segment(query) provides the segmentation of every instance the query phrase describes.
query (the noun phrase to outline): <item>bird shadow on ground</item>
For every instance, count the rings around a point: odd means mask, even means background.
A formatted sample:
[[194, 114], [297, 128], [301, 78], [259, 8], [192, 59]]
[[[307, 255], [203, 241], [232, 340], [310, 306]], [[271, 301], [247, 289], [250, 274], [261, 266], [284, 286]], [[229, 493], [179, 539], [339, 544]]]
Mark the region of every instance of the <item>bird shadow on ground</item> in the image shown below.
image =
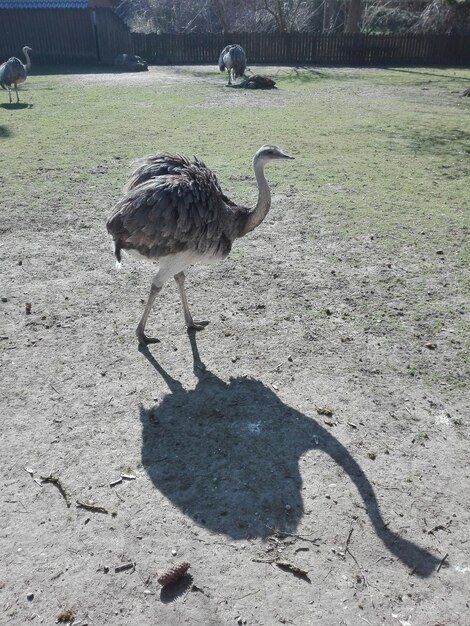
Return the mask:
[[0, 104], [0, 108], [3, 108], [9, 110], [14, 110], [31, 108], [34, 106], [31, 104], [19, 102], [17, 103], [2, 103]]
[[326, 453], [344, 470], [357, 488], [375, 532], [388, 550], [405, 565], [422, 577], [430, 576], [440, 562], [433, 554], [389, 530], [382, 516], [373, 487], [362, 469], [344, 446], [315, 420], [280, 401], [274, 393], [260, 381], [245, 377], [231, 378], [228, 384], [206, 369], [199, 356], [194, 333], [189, 333], [198, 385], [188, 391], [158, 363], [146, 346], [139, 349], [169, 387], [170, 392], [160, 403], [149, 409], [139, 408], [142, 427], [142, 459], [143, 467], [158, 490], [183, 512], [201, 526], [234, 539], [267, 538], [273, 531], [294, 533], [304, 513], [299, 458], [310, 450]]

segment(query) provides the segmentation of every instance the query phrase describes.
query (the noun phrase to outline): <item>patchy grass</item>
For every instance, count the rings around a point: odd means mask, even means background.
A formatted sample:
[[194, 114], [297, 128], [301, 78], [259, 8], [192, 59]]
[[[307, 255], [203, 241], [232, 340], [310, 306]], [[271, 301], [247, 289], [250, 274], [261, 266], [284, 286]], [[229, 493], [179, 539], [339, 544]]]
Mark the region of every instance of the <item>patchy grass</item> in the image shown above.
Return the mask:
[[[18, 212], [6, 212], [2, 229], [48, 228], [47, 215], [60, 213], [59, 228], [80, 222], [82, 228], [100, 227], [119, 193], [132, 159], [160, 149], [198, 155], [219, 174], [223, 187], [234, 197], [249, 203], [255, 195], [250, 166], [251, 155], [264, 142], [278, 143], [297, 158], [292, 167], [269, 167], [269, 177], [275, 193], [298, 197], [298, 209], [304, 215], [307, 238], [313, 243], [319, 239], [317, 223], [320, 215], [323, 230], [353, 241], [358, 236], [378, 239], [393, 266], [413, 267], [410, 277], [419, 293], [426, 289], [427, 278], [435, 262], [448, 263], [453, 278], [468, 290], [469, 233], [468, 198], [470, 135], [467, 129], [470, 100], [458, 96], [470, 81], [468, 70], [416, 68], [363, 70], [298, 68], [264, 68], [258, 70], [276, 77], [278, 90], [265, 92], [225, 89], [223, 75], [211, 68], [166, 68], [161, 80], [162, 67], [143, 75], [109, 75], [100, 71], [83, 75], [72, 73], [33, 75], [21, 90], [21, 107], [2, 104], [0, 139], [8, 156], [0, 175], [5, 197], [28, 219], [18, 224]], [[439, 325], [439, 311], [429, 302], [420, 306], [433, 309]], [[277, 205], [274, 216], [282, 214], [282, 202]], [[350, 265], [361, 265], [365, 259], [353, 259]], [[93, 206], [93, 217], [81, 218]]]

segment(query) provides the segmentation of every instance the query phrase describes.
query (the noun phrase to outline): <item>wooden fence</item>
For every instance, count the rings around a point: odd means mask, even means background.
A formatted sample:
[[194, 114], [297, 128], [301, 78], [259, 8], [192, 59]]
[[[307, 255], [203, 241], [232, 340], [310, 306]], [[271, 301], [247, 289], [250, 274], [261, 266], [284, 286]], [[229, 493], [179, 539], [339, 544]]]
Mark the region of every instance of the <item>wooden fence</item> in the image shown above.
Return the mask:
[[32, 61], [34, 65], [80, 63], [96, 63], [98, 59], [95, 34], [90, 13], [86, 10], [75, 9], [25, 10], [16, 10], [6, 9], [0, 11], [0, 62], [13, 55], [21, 57], [21, 48], [26, 44], [33, 49]]
[[320, 65], [326, 64], [367, 66], [378, 65], [415, 65], [470, 66], [470, 37], [437, 35], [379, 35], [300, 33], [282, 34], [278, 33], [268, 34], [257, 33], [165, 35], [132, 33], [121, 19], [109, 9], [82, 10], [60, 9], [54, 10], [0, 10], [0, 60], [20, 54], [22, 45], [30, 45], [34, 51], [34, 64], [101, 63], [110, 65], [117, 54], [124, 52], [137, 54], [152, 64], [216, 64], [222, 48], [229, 43], [240, 43], [246, 50], [249, 64], [267, 64]]

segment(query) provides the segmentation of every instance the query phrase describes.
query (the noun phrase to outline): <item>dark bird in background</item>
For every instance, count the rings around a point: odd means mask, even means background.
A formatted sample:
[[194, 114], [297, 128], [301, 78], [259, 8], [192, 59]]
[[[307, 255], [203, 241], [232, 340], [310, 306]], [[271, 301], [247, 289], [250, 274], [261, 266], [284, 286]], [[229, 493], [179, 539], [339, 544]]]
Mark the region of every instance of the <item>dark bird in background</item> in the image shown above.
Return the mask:
[[274, 145], [264, 145], [254, 155], [252, 164], [258, 188], [258, 200], [254, 208], [237, 205], [222, 192], [215, 174], [195, 157], [191, 160], [182, 155], [163, 153], [145, 157], [139, 161], [111, 215], [107, 221], [107, 229], [114, 239], [114, 252], [119, 265], [121, 261], [121, 251], [125, 250], [158, 262], [158, 270], [153, 278], [147, 303], [136, 331], [140, 344], [152, 343], [158, 340], [146, 336], [145, 331], [147, 320], [155, 298], [169, 278], [174, 277], [178, 285], [187, 327], [201, 330], [209, 322], [195, 322], [190, 313], [184, 287], [185, 269], [194, 264], [207, 264], [223, 259], [229, 254], [234, 240], [249, 233], [263, 221], [271, 207], [271, 193], [264, 174], [264, 167], [270, 160], [293, 159]]
[[266, 76], [262, 75], [253, 75], [245, 77], [241, 82], [236, 84], [226, 85], [234, 88], [257, 89], [275, 89], [276, 82], [270, 78]]
[[232, 80], [234, 80], [238, 77], [243, 77], [247, 66], [246, 55], [244, 50], [239, 44], [228, 44], [222, 51], [219, 58], [219, 69], [222, 73], [226, 68], [228, 72], [228, 85], [232, 85]]
[[137, 72], [142, 71], [148, 71], [148, 63], [139, 56], [131, 54], [123, 53], [117, 55], [114, 60], [114, 65], [121, 70]]
[[21, 62], [18, 58], [12, 57], [0, 66], [0, 86], [4, 89], [8, 90], [9, 94], [9, 102], [12, 103], [11, 90], [13, 85], [16, 92], [17, 102], [19, 102], [19, 98], [17, 85], [25, 81], [31, 66], [30, 58], [28, 53], [32, 51], [31, 47], [25, 46], [22, 49], [26, 59], [26, 65]]

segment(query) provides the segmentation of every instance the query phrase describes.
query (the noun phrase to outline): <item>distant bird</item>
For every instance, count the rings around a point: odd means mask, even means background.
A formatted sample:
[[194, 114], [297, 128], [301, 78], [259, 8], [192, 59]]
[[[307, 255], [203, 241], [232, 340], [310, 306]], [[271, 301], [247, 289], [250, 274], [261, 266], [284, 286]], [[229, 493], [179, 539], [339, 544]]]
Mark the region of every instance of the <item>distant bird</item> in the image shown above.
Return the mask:
[[22, 49], [26, 59], [26, 66], [17, 57], [12, 57], [0, 66], [0, 85], [3, 89], [7, 89], [9, 93], [9, 102], [12, 103], [11, 91], [11, 87], [14, 86], [16, 92], [17, 102], [19, 102], [19, 98], [17, 86], [18, 84], [24, 82], [31, 67], [31, 61], [28, 53], [32, 51], [31, 47], [25, 46]]
[[139, 56], [131, 54], [124, 53], [118, 54], [114, 60], [114, 65], [120, 69], [128, 71], [138, 72], [141, 71], [148, 71], [148, 63]]
[[230, 87], [235, 88], [258, 89], [275, 89], [276, 82], [270, 78], [266, 76], [257, 74], [245, 77], [242, 81], [236, 84], [231, 84]]
[[222, 73], [226, 68], [228, 72], [228, 85], [232, 85], [232, 80], [234, 80], [238, 77], [244, 76], [247, 64], [245, 51], [239, 44], [228, 44], [222, 51], [219, 58], [219, 69]]
[[225, 258], [230, 252], [234, 240], [249, 233], [263, 221], [271, 206], [270, 189], [264, 175], [264, 167], [269, 161], [277, 159], [294, 159], [274, 145], [264, 145], [254, 155], [252, 164], [258, 188], [258, 200], [254, 209], [238, 205], [225, 196], [214, 173], [195, 157], [191, 160], [183, 155], [164, 153], [148, 156], [139, 161], [124, 190], [124, 195], [117, 203], [107, 222], [107, 229], [114, 239], [114, 251], [119, 267], [121, 260], [121, 249], [158, 262], [158, 270], [153, 278], [147, 304], [136, 330], [136, 334], [141, 344], [152, 343], [158, 341], [145, 335], [146, 323], [155, 298], [169, 278], [173, 276], [177, 282], [183, 307], [186, 326], [200, 331], [209, 322], [195, 322], [190, 313], [184, 287], [185, 276], [184, 272], [190, 265], [211, 263]]

